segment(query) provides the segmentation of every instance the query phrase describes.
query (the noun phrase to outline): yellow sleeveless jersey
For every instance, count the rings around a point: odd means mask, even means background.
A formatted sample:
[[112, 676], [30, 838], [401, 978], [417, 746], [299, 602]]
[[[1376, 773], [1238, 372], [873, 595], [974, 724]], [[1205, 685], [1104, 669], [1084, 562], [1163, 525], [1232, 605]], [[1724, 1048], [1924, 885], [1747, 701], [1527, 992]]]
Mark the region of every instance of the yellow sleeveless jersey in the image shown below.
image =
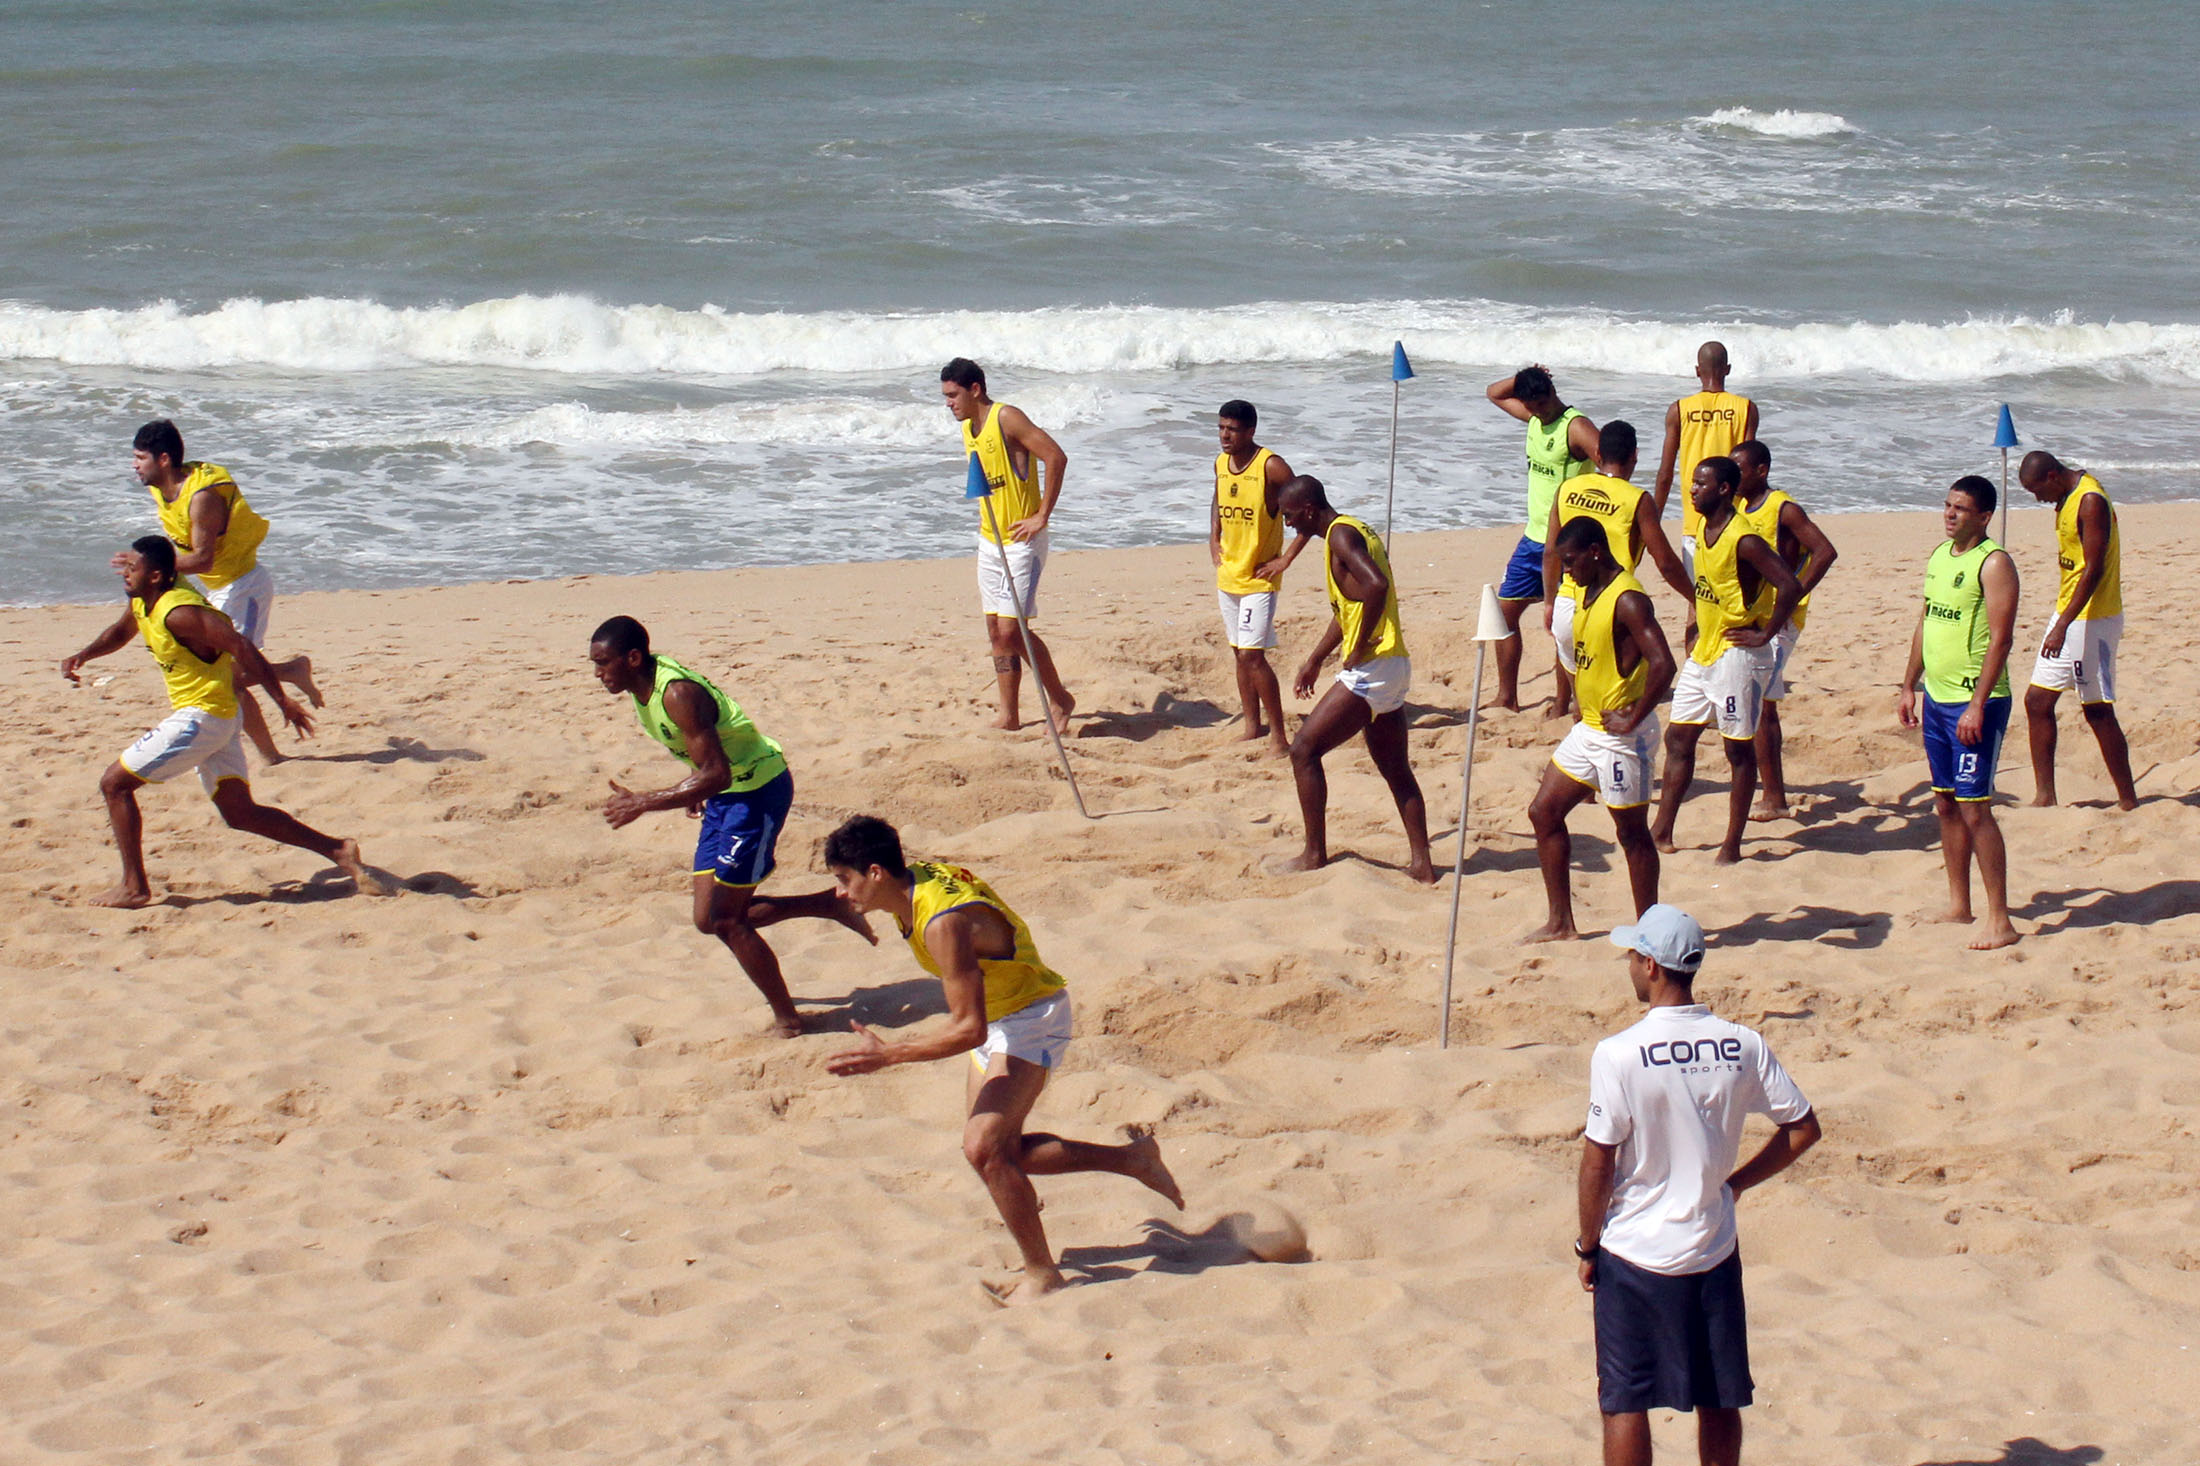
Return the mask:
[[990, 404], [983, 426], [975, 431], [968, 422], [960, 423], [965, 452], [975, 452], [992, 493], [978, 505], [980, 532], [994, 543], [1008, 542], [1013, 525], [1038, 513], [1041, 506], [1036, 462], [1027, 462], [1023, 476], [1015, 474], [1010, 449], [1000, 430], [999, 419], [1002, 404]]
[[1726, 392], [1699, 392], [1679, 400], [1680, 431], [1675, 484], [1681, 497], [1683, 535], [1692, 539], [1700, 536], [1702, 519], [1689, 492], [1696, 467], [1707, 457], [1728, 456], [1745, 438], [1750, 399]]
[[966, 869], [938, 862], [911, 861], [909, 867], [914, 878], [912, 927], [903, 933], [920, 967], [937, 977], [944, 974], [924, 941], [928, 925], [937, 917], [962, 907], [986, 906], [1003, 916], [1014, 934], [1014, 956], [1007, 959], [978, 959], [984, 977], [986, 1018], [989, 1024], [1064, 990], [1067, 982], [1041, 961], [1028, 927], [985, 882]]
[[[1637, 508], [1646, 492], [1630, 482], [1595, 471], [1564, 481], [1558, 489], [1556, 507], [1560, 529], [1575, 518], [1593, 518], [1603, 527], [1611, 554], [1621, 569], [1631, 571], [1639, 564], [1643, 551], [1637, 530]], [[1579, 587], [1568, 577], [1561, 577], [1561, 594], [1573, 594], [1578, 601]]]
[[[1778, 553], [1779, 549], [1779, 519], [1782, 506], [1795, 501], [1782, 490], [1771, 489], [1763, 502], [1753, 509], [1745, 508], [1737, 501], [1736, 513], [1748, 527]], [[1806, 625], [1809, 597], [1806, 593], [1798, 602], [1788, 623], [1799, 633]]]
[[1624, 711], [1640, 699], [1647, 686], [1647, 663], [1638, 655], [1633, 670], [1621, 674], [1615, 631], [1615, 609], [1622, 594], [1643, 591], [1640, 580], [1623, 568], [1590, 603], [1579, 607], [1574, 624], [1573, 643], [1576, 662], [1575, 685], [1582, 721], [1601, 732], [1607, 712]]
[[209, 664], [172, 636], [166, 624], [169, 614], [183, 606], [202, 606], [218, 617], [201, 593], [181, 582], [162, 595], [149, 613], [135, 597], [130, 605], [142, 637], [163, 674], [172, 705], [176, 709], [200, 709], [220, 718], [237, 717], [238, 707], [233, 684], [233, 658], [225, 652]]
[[207, 588], [218, 588], [250, 572], [257, 565], [257, 550], [269, 528], [267, 521], [250, 508], [227, 470], [218, 464], [192, 462], [173, 502], [167, 501], [157, 487], [146, 485], [154, 501], [163, 533], [183, 552], [191, 548], [190, 503], [199, 492], [212, 492], [229, 503], [229, 518], [213, 564], [196, 578]]
[[1356, 643], [1366, 608], [1358, 601], [1346, 595], [1339, 585], [1328, 540], [1338, 526], [1349, 526], [1358, 531], [1366, 545], [1369, 556], [1389, 584], [1377, 626], [1367, 652], [1367, 659], [1407, 655], [1398, 612], [1397, 589], [1384, 544], [1363, 520], [1339, 514], [1325, 533], [1324, 564], [1328, 598], [1343, 635], [1340, 651], [1348, 655]]
[[1285, 528], [1279, 515], [1270, 510], [1267, 499], [1266, 470], [1273, 453], [1262, 447], [1242, 470], [1232, 466], [1228, 452], [1218, 454], [1215, 463], [1215, 504], [1221, 527], [1222, 562], [1216, 573], [1219, 590], [1238, 595], [1278, 590], [1278, 582], [1254, 576], [1255, 569], [1282, 554]]
[[2082, 615], [2085, 619], [2121, 615], [2120, 562], [2120, 537], [2113, 504], [2099, 484], [2090, 474], [2081, 474], [2077, 487], [2063, 501], [2056, 515], [2060, 583], [2056, 605], [2057, 614], [2068, 608], [2085, 567], [2083, 546], [2079, 530], [2079, 511], [2087, 495], [2098, 495], [2110, 512], [2110, 529], [2104, 556], [2104, 570]]
[[1744, 602], [1738, 549], [1745, 538], [1756, 537], [1739, 512], [1731, 515], [1716, 543], [1711, 543], [1699, 535], [1695, 557], [1695, 593], [1698, 635], [1690, 656], [1698, 665], [1709, 666], [1730, 646], [1724, 635], [1729, 628], [1761, 626], [1767, 623], [1776, 593], [1765, 583], [1753, 602]]

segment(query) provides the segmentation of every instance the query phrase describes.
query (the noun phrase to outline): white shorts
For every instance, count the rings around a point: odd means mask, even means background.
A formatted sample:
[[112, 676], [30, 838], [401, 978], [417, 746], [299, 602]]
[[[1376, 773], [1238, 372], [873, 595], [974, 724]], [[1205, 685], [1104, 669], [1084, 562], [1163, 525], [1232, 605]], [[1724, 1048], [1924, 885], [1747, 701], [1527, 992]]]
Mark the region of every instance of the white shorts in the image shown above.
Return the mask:
[[1234, 593], [1218, 590], [1217, 594], [1230, 645], [1235, 649], [1274, 649], [1277, 645], [1275, 622], [1277, 594], [1273, 592]]
[[1562, 589], [1554, 601], [1551, 623], [1551, 633], [1556, 643], [1558, 660], [1570, 675], [1577, 671], [1573, 638], [1574, 626], [1578, 608], [1574, 596]]
[[1411, 681], [1411, 659], [1405, 655], [1371, 659], [1357, 668], [1338, 671], [1336, 682], [1367, 703], [1374, 714], [1379, 716], [1395, 711], [1405, 704]]
[[1770, 646], [1758, 648], [1730, 646], [1707, 668], [1690, 657], [1683, 660], [1673, 686], [1671, 722], [1677, 726], [1716, 724], [1722, 737], [1741, 742], [1754, 738], [1760, 720], [1766, 691], [1774, 673], [1777, 652]]
[[1631, 808], [1647, 805], [1652, 796], [1652, 777], [1660, 730], [1654, 714], [1632, 733], [1622, 738], [1578, 721], [1552, 755], [1551, 762], [1568, 777], [1595, 790], [1601, 803], [1610, 809]]
[[205, 594], [212, 607], [228, 617], [243, 638], [256, 648], [264, 647], [274, 596], [273, 580], [264, 565], [256, 565], [252, 570], [218, 588], [207, 590]]
[[1072, 1036], [1072, 1008], [1066, 989], [989, 1023], [985, 1040], [971, 1052], [972, 1062], [982, 1071], [990, 1069], [994, 1056], [1013, 1057], [1050, 1070], [1058, 1064]]
[[1692, 584], [1695, 579], [1695, 566], [1697, 542], [1694, 536], [1684, 536], [1681, 543], [1680, 555], [1684, 571], [1684, 578]]
[[221, 780], [249, 778], [238, 717], [220, 718], [200, 708], [179, 709], [131, 745], [118, 759], [125, 769], [148, 783], [161, 783], [195, 768], [207, 793], [212, 796]]
[[1775, 653], [1773, 674], [1764, 695], [1766, 701], [1781, 701], [1789, 694], [1790, 685], [1785, 675], [1793, 652], [1799, 640], [1800, 630], [1790, 622], [1775, 636], [1771, 648]]
[[2083, 704], [2115, 702], [2115, 659], [2122, 627], [2122, 615], [2108, 617], [2073, 621], [2067, 631], [2061, 656], [2049, 657], [2044, 650], [2046, 633], [2043, 629], [2042, 647], [2031, 678], [2031, 685], [2058, 692], [2076, 689]]
[[[1021, 619], [1037, 615], [1037, 591], [1047, 557], [1048, 531], [1042, 531], [1030, 540], [997, 546], [982, 534], [978, 535], [977, 573], [983, 614]], [[1005, 548], [1009, 570], [1014, 576], [1014, 594], [1004, 573], [1001, 552]]]

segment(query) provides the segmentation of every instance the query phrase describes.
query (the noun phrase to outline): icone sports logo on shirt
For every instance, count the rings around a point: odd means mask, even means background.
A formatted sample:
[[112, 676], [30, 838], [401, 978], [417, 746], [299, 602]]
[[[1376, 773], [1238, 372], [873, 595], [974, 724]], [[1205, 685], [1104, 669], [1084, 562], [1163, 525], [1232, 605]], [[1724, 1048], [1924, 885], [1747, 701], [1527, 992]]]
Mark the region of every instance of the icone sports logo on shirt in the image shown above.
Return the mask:
[[1690, 424], [1704, 424], [1716, 422], [1731, 425], [1736, 421], [1737, 414], [1730, 408], [1704, 408], [1700, 407], [1687, 409], [1683, 419]]
[[1643, 1068], [1710, 1064], [1714, 1062], [1739, 1063], [1742, 1057], [1743, 1045], [1738, 1037], [1729, 1036], [1724, 1038], [1680, 1039], [1637, 1046]]
[[1252, 505], [1229, 504], [1217, 504], [1217, 512], [1223, 520], [1240, 520], [1251, 522], [1257, 518], [1256, 511]]

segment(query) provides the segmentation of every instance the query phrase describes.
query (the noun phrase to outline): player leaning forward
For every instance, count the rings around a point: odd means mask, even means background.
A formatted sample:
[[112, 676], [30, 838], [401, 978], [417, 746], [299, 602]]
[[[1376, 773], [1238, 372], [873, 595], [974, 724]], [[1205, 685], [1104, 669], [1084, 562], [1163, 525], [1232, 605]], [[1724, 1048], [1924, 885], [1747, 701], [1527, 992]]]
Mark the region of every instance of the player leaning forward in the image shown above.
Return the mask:
[[862, 1023], [852, 1024], [859, 1045], [828, 1060], [833, 1073], [851, 1077], [895, 1065], [969, 1054], [964, 1156], [983, 1181], [1021, 1254], [1025, 1281], [1033, 1294], [1055, 1291], [1065, 1284], [1047, 1241], [1031, 1176], [1106, 1171], [1139, 1181], [1181, 1209], [1182, 1197], [1151, 1136], [1138, 1130], [1127, 1144], [1103, 1145], [1024, 1131], [1024, 1123], [1071, 1038], [1071, 1007], [1065, 981], [1039, 957], [1029, 928], [984, 881], [960, 866], [905, 858], [897, 830], [881, 819], [858, 815], [828, 836], [824, 856], [840, 894], [857, 912], [891, 915], [921, 968], [940, 979], [948, 1011], [947, 1024], [927, 1035], [887, 1042]]
[[272, 669], [225, 615], [178, 577], [176, 548], [168, 538], [144, 536], [113, 558], [129, 596], [124, 614], [84, 648], [61, 663], [60, 672], [73, 683], [83, 663], [110, 654], [140, 635], [162, 671], [173, 711], [156, 727], [142, 736], [104, 772], [100, 784], [124, 870], [121, 885], [93, 900], [96, 905], [131, 908], [149, 905], [151, 893], [142, 850], [142, 818], [135, 797], [137, 788], [195, 770], [218, 811], [230, 827], [310, 851], [335, 864], [369, 894], [387, 894], [387, 888], [364, 864], [355, 841], [327, 835], [252, 797], [242, 748], [236, 687], [239, 675], [267, 691], [286, 722], [304, 736], [312, 734], [311, 716], [289, 699]]
[[[217, 463], [185, 460], [183, 439], [173, 422], [163, 419], [143, 424], [133, 442], [133, 471], [152, 496], [162, 530], [176, 547], [178, 575], [197, 578], [211, 607], [227, 616], [242, 637], [257, 649], [264, 646], [274, 598], [274, 581], [257, 556], [270, 525], [247, 502], [228, 470]], [[243, 731], [268, 764], [284, 759], [249, 691], [241, 682], [235, 690]], [[308, 658], [302, 655], [269, 664], [276, 677], [297, 687], [316, 708], [323, 705]]]
[[593, 632], [588, 656], [601, 684], [610, 693], [631, 697], [642, 730], [693, 770], [686, 780], [658, 791], [630, 791], [613, 780], [604, 818], [619, 829], [648, 812], [687, 808], [700, 819], [692, 868], [693, 922], [698, 930], [720, 938], [769, 1005], [782, 1038], [801, 1035], [803, 1027], [773, 951], [758, 930], [795, 916], [837, 921], [875, 942], [865, 922], [832, 891], [763, 897], [756, 890], [775, 867], [776, 844], [792, 804], [793, 782], [781, 746], [758, 730], [741, 708], [710, 681], [650, 647], [647, 629], [632, 617], [614, 616]]

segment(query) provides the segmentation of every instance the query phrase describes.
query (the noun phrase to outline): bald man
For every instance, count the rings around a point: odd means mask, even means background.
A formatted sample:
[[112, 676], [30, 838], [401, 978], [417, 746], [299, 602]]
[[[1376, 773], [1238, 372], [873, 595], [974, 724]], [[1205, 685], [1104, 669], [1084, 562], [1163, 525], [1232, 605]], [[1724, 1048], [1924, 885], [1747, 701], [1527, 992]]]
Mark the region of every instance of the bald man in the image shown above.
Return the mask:
[[1738, 444], [1758, 437], [1758, 409], [1750, 399], [1725, 391], [1731, 368], [1726, 347], [1716, 340], [1704, 342], [1697, 352], [1695, 370], [1701, 390], [1670, 404], [1666, 413], [1664, 441], [1653, 492], [1658, 514], [1662, 517], [1674, 483], [1682, 484], [1682, 559], [1687, 575], [1693, 580], [1696, 545], [1702, 521], [1690, 494], [1697, 466], [1707, 457], [1732, 455]]
[[2086, 721], [2092, 727], [2121, 809], [2135, 809], [2137, 801], [2126, 739], [2114, 709], [2116, 658], [2122, 627], [2119, 536], [2113, 504], [2092, 474], [2064, 465], [2051, 452], [2033, 451], [2020, 462], [2019, 483], [2038, 500], [2055, 508], [2060, 580], [2055, 612], [2044, 636], [2025, 701], [2036, 788], [2034, 805], [2051, 806], [2057, 803], [2054, 767], [2057, 745], [2056, 707], [2062, 691], [2077, 689]]

